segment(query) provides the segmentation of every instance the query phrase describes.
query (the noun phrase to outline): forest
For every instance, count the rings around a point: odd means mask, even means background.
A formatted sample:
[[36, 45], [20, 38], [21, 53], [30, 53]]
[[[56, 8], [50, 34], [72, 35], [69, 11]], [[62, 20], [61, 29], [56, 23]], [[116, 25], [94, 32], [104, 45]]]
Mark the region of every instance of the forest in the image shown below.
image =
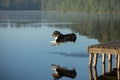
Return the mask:
[[41, 4], [41, 0], [0, 0], [0, 10], [40, 10], [41, 8], [40, 9], [41, 5], [40, 2]]
[[0, 10], [33, 10], [48, 11], [66, 12], [87, 12], [102, 13], [120, 13], [120, 0], [0, 0]]

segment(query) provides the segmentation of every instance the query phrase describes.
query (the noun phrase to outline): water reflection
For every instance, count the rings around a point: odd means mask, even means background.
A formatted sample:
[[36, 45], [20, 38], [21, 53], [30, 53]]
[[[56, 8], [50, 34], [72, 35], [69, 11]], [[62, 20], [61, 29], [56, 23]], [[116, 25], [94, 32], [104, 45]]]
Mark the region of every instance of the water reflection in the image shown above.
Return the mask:
[[96, 68], [91, 69], [93, 68], [91, 67], [89, 67], [89, 80], [97, 80], [97, 72]]
[[28, 24], [24, 23], [26, 24], [19, 22], [15, 22], [17, 23], [0, 23], [0, 27], [3, 28], [8, 28], [9, 27], [14, 28], [18, 28], [25, 27], [23, 28], [28, 27], [32, 27], [37, 28], [38, 27], [42, 27], [42, 25], [40, 24], [34, 24], [30, 23], [32, 24]]
[[[120, 31], [119, 27], [120, 23], [120, 18], [119, 14], [87, 14], [89, 13], [83, 14], [75, 14], [59, 13], [50, 13], [36, 12], [31, 12], [33, 13], [27, 12], [20, 12], [20, 13], [16, 11], [17, 12], [9, 12], [11, 13], [2, 14], [5, 12], [0, 12], [1, 13], [0, 26], [3, 27], [8, 27], [6, 26], [11, 25], [11, 27], [22, 27], [24, 26], [39, 27], [44, 24], [49, 25], [47, 26], [52, 27], [64, 29], [70, 29], [74, 32], [81, 34], [79, 35], [84, 35], [90, 37], [90, 38], [94, 38], [99, 40], [99, 42], [109, 41], [111, 40], [120, 39], [120, 35], [119, 37]], [[11, 24], [6, 24], [6, 23], [10, 23]], [[13, 15], [11, 16], [10, 14], [11, 14]]]
[[55, 80], [57, 80], [63, 77], [73, 78], [74, 79], [76, 77], [77, 73], [75, 69], [76, 68], [74, 68], [70, 70], [64, 67], [59, 66], [61, 65], [52, 64], [52, 68], [51, 69], [55, 71], [52, 75], [54, 79]]
[[[1, 60], [2, 68], [0, 68], [2, 72], [1, 74], [7, 78], [6, 80], [36, 80], [36, 79], [41, 80], [47, 80], [51, 75], [49, 77], [50, 72], [48, 66], [49, 68], [49, 64], [54, 63], [58, 63], [66, 66], [66, 62], [68, 63], [67, 65], [73, 65], [78, 69], [77, 72], [79, 75], [74, 79], [77, 80], [88, 80], [88, 67], [86, 67], [88, 63], [88, 59], [89, 55], [86, 50], [87, 46], [89, 45], [98, 43], [98, 39], [100, 42], [115, 39], [119, 39], [120, 29], [119, 27], [120, 23], [120, 17], [119, 15], [115, 15], [89, 14], [80, 14], [54, 13], [42, 13], [38, 12], [32, 13], [31, 12], [25, 13], [21, 11], [20, 13], [16, 11], [17, 12], [9, 12], [3, 12], [2, 15], [0, 11], [0, 34], [1, 32], [0, 39], [0, 44], [1, 42], [0, 50]], [[78, 37], [77, 44], [71, 46], [67, 45], [61, 45], [58, 47], [54, 47], [49, 46], [49, 40], [51, 40], [51, 35], [52, 31], [57, 30], [55, 29], [65, 32], [73, 32], [81, 34]], [[96, 73], [97, 71], [92, 72], [92, 70], [90, 70], [91, 76], [96, 75], [98, 80], [98, 76]], [[45, 56], [46, 50], [49, 54]], [[85, 37], [93, 38], [89, 39]], [[75, 58], [73, 59], [67, 57], [69, 57]], [[1, 29], [3, 28], [7, 30], [5, 30]], [[118, 70], [118, 75], [120, 74]], [[45, 72], [41, 74], [40, 72]], [[37, 28], [38, 29], [33, 29], [33, 28]], [[52, 55], [48, 55], [51, 54], [54, 54]], [[91, 79], [93, 79], [92, 76]], [[19, 29], [14, 29], [17, 28]], [[54, 56], [57, 55], [59, 56]], [[62, 79], [65, 80], [67, 79]]]
[[[113, 40], [118, 39], [120, 38], [119, 33], [120, 35], [120, 31], [119, 27], [120, 23], [119, 24], [120, 20], [120, 16], [118, 15], [117, 15], [107, 14], [109, 15], [105, 14], [107, 15], [101, 14], [80, 14], [76, 20], [75, 22], [73, 20], [73, 23], [75, 23], [77, 24], [72, 24], [71, 26], [67, 27], [68, 28], [75, 32], [77, 32], [81, 35], [83, 35], [87, 36], [91, 38], [95, 38], [99, 40], [99, 42], [101, 42]], [[61, 28], [61, 26], [59, 25], [55, 26], [58, 28]], [[67, 28], [65, 27], [63, 27], [65, 28]], [[81, 16], [82, 15], [84, 16]]]
[[[95, 68], [89, 67], [89, 80], [120, 80], [120, 70], [117, 70], [116, 68], [111, 71], [112, 72], [105, 73], [99, 76], [98, 76], [97, 72], [97, 68]], [[104, 72], [106, 71], [101, 71]]]

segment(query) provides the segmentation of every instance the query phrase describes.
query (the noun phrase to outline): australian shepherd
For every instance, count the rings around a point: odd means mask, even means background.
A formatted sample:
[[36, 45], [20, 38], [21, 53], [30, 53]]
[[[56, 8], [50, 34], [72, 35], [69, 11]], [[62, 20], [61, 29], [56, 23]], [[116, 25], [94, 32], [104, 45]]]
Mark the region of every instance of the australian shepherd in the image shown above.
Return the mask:
[[51, 41], [52, 46], [53, 45], [57, 45], [61, 43], [68, 42], [70, 42], [75, 43], [77, 36], [76, 38], [76, 34], [72, 33], [68, 34], [62, 34], [62, 33], [58, 31], [54, 31], [52, 35], [55, 39], [54, 41]]

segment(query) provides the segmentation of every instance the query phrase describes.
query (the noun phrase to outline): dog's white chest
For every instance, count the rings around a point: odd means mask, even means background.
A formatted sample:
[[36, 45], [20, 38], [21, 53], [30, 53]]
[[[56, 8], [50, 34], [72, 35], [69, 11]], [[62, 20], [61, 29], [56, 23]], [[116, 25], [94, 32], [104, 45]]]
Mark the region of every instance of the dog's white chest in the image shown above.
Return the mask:
[[55, 37], [55, 42], [58, 38], [59, 37]]
[[56, 39], [57, 41], [58, 37], [55, 37], [55, 40], [50, 42], [52, 45], [57, 45]]

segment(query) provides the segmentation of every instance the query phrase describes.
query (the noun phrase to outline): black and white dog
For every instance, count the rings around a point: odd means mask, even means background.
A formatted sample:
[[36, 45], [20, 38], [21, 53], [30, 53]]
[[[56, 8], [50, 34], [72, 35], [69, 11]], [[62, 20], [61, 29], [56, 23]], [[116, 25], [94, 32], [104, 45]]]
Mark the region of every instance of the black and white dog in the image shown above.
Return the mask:
[[54, 78], [54, 80], [57, 80], [63, 77], [63, 76], [66, 77], [73, 78], [74, 79], [75, 78], [77, 74], [75, 68], [74, 68], [71, 70], [68, 69], [60, 66], [58, 65], [52, 64], [52, 68], [51, 69], [55, 71], [52, 75]]
[[52, 45], [57, 45], [61, 43], [67, 42], [71, 42], [75, 43], [77, 36], [76, 38], [76, 34], [72, 33], [68, 34], [65, 34], [65, 35], [61, 33], [58, 31], [54, 31], [52, 35], [55, 39], [56, 40], [52, 41], [51, 42]]

